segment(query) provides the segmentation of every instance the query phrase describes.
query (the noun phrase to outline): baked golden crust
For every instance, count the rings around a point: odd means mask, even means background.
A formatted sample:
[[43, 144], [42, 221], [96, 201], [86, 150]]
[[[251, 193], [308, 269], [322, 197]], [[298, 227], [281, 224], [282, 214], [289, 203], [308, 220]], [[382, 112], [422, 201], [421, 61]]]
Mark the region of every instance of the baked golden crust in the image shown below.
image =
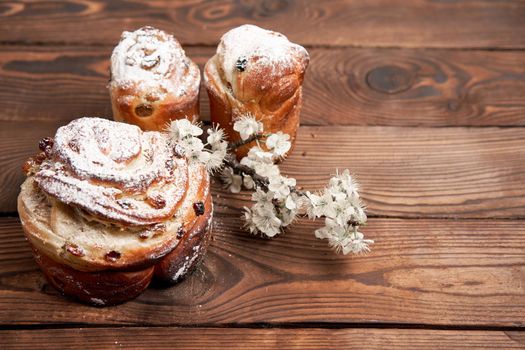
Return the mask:
[[206, 202], [206, 213], [198, 217], [192, 225], [188, 222], [188, 228], [177, 247], [161, 258], [153, 265], [138, 267], [131, 269], [111, 269], [93, 272], [79, 271], [63, 263], [55, 261], [32, 246], [33, 254], [37, 263], [50, 283], [63, 294], [96, 306], [107, 306], [122, 303], [138, 296], [148, 287], [154, 277], [166, 283], [174, 283], [186, 277], [200, 262], [204, 256], [211, 239], [212, 207], [211, 197]]
[[[299, 123], [299, 116], [302, 103], [302, 84], [309, 61], [308, 53], [301, 46], [291, 43], [281, 34], [269, 31], [250, 25], [245, 25], [234, 29], [224, 35], [217, 49], [217, 53], [207, 63], [204, 69], [204, 82], [210, 101], [210, 111], [212, 121], [221, 125], [226, 131], [231, 141], [237, 141], [240, 137], [233, 129], [233, 124], [239, 117], [250, 114], [263, 123], [265, 131], [272, 132], [280, 131], [290, 135], [293, 144]], [[253, 145], [248, 145], [239, 149], [237, 153], [238, 157], [243, 157]]]
[[182, 279], [196, 267], [203, 258], [211, 240], [213, 209], [213, 205], [210, 196], [204, 205], [206, 213], [184, 227], [183, 236], [180, 243], [170, 252], [163, 257], [155, 266], [154, 275], [159, 280], [169, 283], [174, 283]]
[[37, 263], [46, 277], [50, 284], [63, 294], [74, 298], [86, 303], [98, 306], [106, 306], [118, 304], [133, 299], [142, 293], [148, 286], [152, 279], [154, 267], [152, 266], [136, 271], [115, 271], [109, 270], [97, 272], [85, 272], [74, 269], [67, 265], [55, 261], [33, 247], [33, 255]]
[[[154, 274], [157, 278], [170, 282], [177, 281], [196, 265], [205, 252], [211, 234], [212, 206], [209, 176], [203, 164], [190, 163], [176, 154], [177, 145], [161, 144], [165, 134], [154, 132], [142, 132], [135, 126], [94, 118], [81, 118], [58, 130], [54, 140], [48, 138], [44, 153], [36, 157], [39, 162], [31, 162], [31, 171], [22, 186], [18, 201], [18, 210], [24, 231], [34, 251], [36, 259], [51, 283], [64, 293], [94, 304], [114, 304], [133, 298], [146, 288]], [[136, 213], [132, 207], [121, 207], [116, 213], [112, 202], [125, 199], [137, 207], [145, 207], [144, 213]], [[145, 165], [143, 153], [156, 149], [148, 141], [163, 150], [149, 154], [155, 159]], [[173, 197], [152, 201], [149, 195], [152, 191]], [[169, 206], [174, 206], [167, 216], [159, 213]], [[114, 132], [119, 136], [118, 140], [107, 136]], [[94, 160], [100, 164], [101, 168], [90, 164]], [[175, 186], [175, 191], [170, 191], [170, 186]], [[92, 134], [94, 129], [99, 137]], [[101, 285], [107, 285], [106, 291]]]
[[[204, 169], [195, 179], [194, 184], [186, 196], [182, 210], [165, 225], [169, 229], [159, 230], [155, 226], [133, 227], [122, 227], [87, 219], [71, 208], [59, 202], [51, 200], [40, 190], [31, 176], [25, 181], [18, 199], [18, 210], [24, 230], [29, 241], [41, 252], [56, 261], [65, 263], [74, 268], [81, 271], [99, 271], [107, 269], [127, 269], [140, 267], [154, 263], [173, 250], [182, 240], [180, 232], [189, 232], [197, 220], [211, 212], [211, 195], [209, 191], [209, 179]], [[198, 217], [192, 205], [203, 201], [206, 211], [204, 215]], [[112, 251], [118, 253], [118, 259], [107, 258]]]
[[199, 103], [200, 71], [197, 65], [186, 56], [184, 51], [176, 39], [162, 31], [151, 27], [144, 27], [132, 32], [123, 32], [120, 42], [115, 48], [111, 57], [111, 76], [109, 87], [114, 119], [137, 125], [144, 130], [164, 130], [167, 124], [172, 120], [199, 115]]

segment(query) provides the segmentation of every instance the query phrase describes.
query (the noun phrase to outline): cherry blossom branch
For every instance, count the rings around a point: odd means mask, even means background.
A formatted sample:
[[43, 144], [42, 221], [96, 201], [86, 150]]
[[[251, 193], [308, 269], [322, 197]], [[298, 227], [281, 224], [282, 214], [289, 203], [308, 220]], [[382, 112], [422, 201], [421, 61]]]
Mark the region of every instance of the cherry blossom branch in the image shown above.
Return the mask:
[[[229, 154], [224, 160], [225, 164], [233, 169], [234, 173], [242, 175], [246, 175], [250, 176], [258, 187], [268, 190], [269, 180], [268, 178], [257, 174], [254, 169], [245, 165], [239, 163], [235, 157]], [[307, 196], [307, 192], [301, 191], [295, 186], [290, 186], [290, 191], [295, 193], [300, 196]], [[348, 219], [347, 224], [352, 227], [356, 228], [364, 224], [353, 219]], [[322, 218], [326, 218], [323, 214]]]
[[[329, 245], [335, 250], [344, 254], [365, 252], [369, 251], [369, 245], [374, 241], [365, 239], [358, 226], [365, 225], [367, 218], [358, 191], [358, 185], [348, 171], [338, 172], [330, 179], [327, 187], [315, 193], [298, 190], [295, 179], [281, 174], [277, 161], [282, 160], [291, 147], [290, 136], [281, 132], [263, 134], [263, 125], [252, 116], [247, 115], [238, 119], [232, 128], [239, 133], [241, 140], [228, 144], [224, 139], [225, 135], [223, 130], [217, 127], [208, 129], [206, 140], [199, 138], [204, 132], [198, 125], [184, 119], [171, 122], [168, 132], [175, 146], [181, 148], [183, 154], [191, 161], [199, 162], [205, 165], [210, 173], [220, 169], [220, 175], [226, 187], [233, 193], [239, 193], [242, 187], [256, 191], [252, 194], [253, 206], [243, 208], [244, 227], [252, 233], [272, 237], [283, 232], [286, 227], [294, 222], [298, 216], [307, 216], [312, 219], [324, 219], [326, 225], [314, 231], [316, 237], [328, 240]], [[254, 141], [258, 141], [240, 161], [231, 152]], [[258, 142], [264, 138], [264, 142]]]

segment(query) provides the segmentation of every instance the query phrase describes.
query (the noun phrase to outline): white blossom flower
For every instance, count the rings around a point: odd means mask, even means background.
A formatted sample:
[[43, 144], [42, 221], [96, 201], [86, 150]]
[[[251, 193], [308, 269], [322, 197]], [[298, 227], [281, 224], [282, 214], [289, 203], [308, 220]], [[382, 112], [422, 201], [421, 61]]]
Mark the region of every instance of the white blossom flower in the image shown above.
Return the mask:
[[240, 164], [247, 166], [253, 169], [259, 175], [265, 177], [275, 176], [280, 174], [278, 166], [272, 163], [273, 162], [268, 163], [264, 161], [255, 160], [248, 156], [241, 159]]
[[295, 210], [291, 210], [285, 207], [283, 208], [279, 208], [279, 216], [282, 222], [282, 226], [285, 227], [291, 224], [296, 220], [297, 216], [297, 211]]
[[334, 219], [339, 225], [345, 225], [348, 221], [352, 219], [355, 210], [351, 203], [345, 200], [343, 201], [338, 201], [334, 199], [324, 210], [324, 216], [328, 218]]
[[331, 186], [325, 189], [333, 196], [335, 201], [342, 201], [346, 200], [348, 196], [346, 192], [341, 189], [341, 187], [337, 186]]
[[282, 157], [290, 150], [291, 146], [290, 137], [288, 134], [284, 134], [284, 133], [280, 131], [270, 135], [266, 140], [266, 146], [271, 150], [274, 155], [278, 157]]
[[184, 139], [180, 140], [178, 144], [183, 148], [186, 154], [187, 155], [188, 155], [194, 152], [200, 152], [204, 149], [204, 145], [202, 141], [199, 138], [195, 137], [185, 137]]
[[367, 216], [364, 209], [360, 203], [358, 207], [357, 205], [355, 208], [355, 215], [354, 213], [355, 221], [358, 223], [362, 224], [366, 222], [367, 220]]
[[226, 155], [228, 151], [228, 145], [226, 141], [222, 141], [222, 142], [211, 145], [211, 150], [214, 152], [219, 152], [225, 156], [227, 156]]
[[280, 175], [277, 175], [269, 177], [269, 182], [268, 189], [274, 192], [274, 199], [285, 199], [289, 195], [291, 191], [290, 187], [296, 185], [296, 181], [294, 178], [290, 178]]
[[221, 179], [223, 182], [225, 186], [224, 187], [233, 193], [239, 193], [241, 190], [242, 181], [242, 177], [239, 175], [234, 173], [233, 169], [231, 168], [225, 168], [221, 171], [220, 175]]
[[200, 162], [206, 166], [207, 170], [211, 172], [222, 167], [223, 161], [226, 154], [226, 150], [223, 146], [215, 150], [211, 150], [207, 149], [200, 139], [196, 137], [191, 136], [187, 136], [178, 142], [178, 147], [183, 150], [183, 155], [191, 162]]
[[346, 255], [348, 253], [347, 248], [351, 241], [347, 233], [346, 228], [341, 226], [337, 226], [330, 228], [328, 238], [327, 236], [329, 246], [333, 248], [337, 254], [341, 252]]
[[310, 200], [311, 204], [307, 211], [309, 218], [313, 219], [314, 218], [318, 218], [324, 216], [335, 216], [335, 211], [333, 198], [331, 194], [326, 191], [321, 194], [322, 195], [318, 195], [308, 192], [307, 191], [306, 195]]
[[253, 164], [253, 168], [258, 175], [269, 178], [272, 177], [278, 176], [280, 175], [280, 171], [278, 166], [274, 164], [259, 163], [257, 162]]
[[169, 133], [170, 131], [171, 136], [177, 140], [181, 140], [187, 136], [200, 136], [203, 131], [198, 125], [196, 125], [187, 119], [180, 119], [171, 121], [169, 128]]
[[339, 193], [340, 192], [346, 193], [349, 197], [353, 196], [359, 198], [358, 189], [359, 191], [358, 185], [352, 177], [348, 169], [345, 169], [341, 174], [337, 173], [335, 176], [330, 179], [329, 186], [335, 194], [339, 189]]
[[251, 168], [255, 170], [258, 175], [269, 178], [269, 177], [276, 176], [280, 174], [279, 168], [274, 162], [272, 153], [264, 151], [259, 146], [253, 146], [249, 151], [247, 156], [241, 159], [240, 163]]
[[316, 237], [320, 239], [328, 239], [329, 245], [338, 252], [341, 252], [345, 255], [351, 252], [354, 253], [361, 253], [370, 251], [369, 244], [374, 243], [373, 240], [365, 239], [362, 233], [358, 232], [355, 228], [337, 225], [333, 220], [327, 218], [325, 226], [315, 231]]
[[246, 189], [253, 189], [255, 186], [255, 184], [251, 176], [249, 175], [243, 175], [243, 184]]
[[203, 164], [207, 164], [210, 160], [210, 153], [205, 151], [202, 151], [194, 150], [191, 155], [191, 159], [195, 161], [197, 161]]
[[341, 235], [345, 230], [345, 228], [336, 224], [331, 218], [325, 218], [325, 226], [321, 227], [321, 228], [316, 230], [315, 233], [316, 238], [323, 239], [327, 239], [331, 237], [332, 235], [337, 234], [339, 230]]
[[321, 195], [317, 195], [307, 192], [307, 196], [310, 201], [310, 206], [308, 210], [309, 217], [316, 217], [325, 216], [325, 226], [315, 231], [316, 238], [327, 239], [330, 246], [337, 252], [342, 252], [343, 254], [369, 252], [369, 246], [374, 241], [364, 238], [363, 234], [357, 230], [357, 226], [366, 222], [366, 215], [357, 192], [357, 185], [350, 177], [349, 172], [346, 171], [330, 179], [329, 187], [325, 189]]
[[257, 121], [252, 115], [246, 115], [239, 118], [234, 124], [233, 129], [239, 133], [242, 140], [246, 140], [247, 139], [254, 134], [261, 132], [263, 129], [263, 124]]
[[297, 207], [297, 205], [293, 195], [293, 193], [286, 197], [285, 203], [285, 207], [290, 210], [296, 209]]
[[227, 153], [225, 149], [224, 150], [220, 149], [216, 149], [218, 150], [213, 150], [210, 154], [209, 160], [206, 164], [207, 170], [211, 172], [212, 172], [219, 169], [223, 166], [224, 159]]
[[208, 135], [207, 139], [207, 143], [213, 148], [217, 148], [222, 147], [225, 136], [224, 130], [219, 128], [217, 125], [216, 127], [210, 128], [207, 131]]
[[267, 152], [262, 149], [258, 146], [253, 146], [249, 151], [247, 155], [247, 158], [251, 160], [256, 162], [260, 162], [269, 164], [273, 164], [274, 162], [273, 154], [271, 152]]
[[253, 168], [253, 167], [256, 162], [252, 159], [248, 157], [244, 157], [240, 160], [240, 164], [248, 167]]
[[272, 202], [272, 200], [274, 196], [273, 192], [269, 191], [264, 191], [260, 188], [256, 188], [256, 190], [252, 195], [251, 197], [252, 201], [259, 202]]
[[247, 207], [243, 207], [244, 211], [242, 216], [244, 220], [244, 226], [248, 231], [249, 229], [250, 233], [255, 234], [258, 232], [257, 227], [253, 220], [253, 215], [251, 209]]
[[254, 204], [251, 210], [252, 214], [252, 220], [259, 232], [264, 234], [269, 237], [273, 237], [281, 232], [282, 221], [276, 216], [275, 209], [274, 205], [270, 202], [258, 202]]
[[368, 239], [364, 239], [364, 235], [361, 232], [355, 231], [350, 234], [350, 240], [348, 244], [343, 248], [343, 254], [347, 254], [350, 252], [357, 254], [360, 253], [365, 253], [370, 251], [369, 244], [373, 244], [375, 241]]
[[224, 139], [224, 131], [218, 127], [208, 129], [207, 144], [204, 144], [199, 137], [203, 132], [200, 125], [193, 123], [187, 119], [180, 119], [171, 122], [168, 129], [168, 133], [178, 152], [185, 156], [191, 162], [199, 162], [205, 165], [208, 171], [212, 172], [221, 168], [225, 157], [227, 153], [227, 143]]
[[274, 193], [271, 191], [267, 191], [257, 187], [255, 192], [252, 195], [252, 200], [256, 202], [251, 209], [247, 209], [243, 219], [250, 221], [246, 223], [246, 228], [251, 228], [255, 227], [255, 232], [251, 230], [252, 233], [261, 233], [271, 238], [281, 232], [282, 227], [286, 226], [293, 221], [295, 217], [295, 213], [285, 208], [276, 208], [274, 201], [273, 203]]
[[309, 207], [310, 209], [311, 204], [310, 200], [306, 195], [302, 195], [302, 194], [297, 196], [294, 200], [295, 202], [298, 215], [307, 215], [307, 211]]
[[338, 225], [342, 226], [346, 225], [350, 221], [357, 221], [354, 219], [355, 213], [355, 207], [354, 207], [347, 202], [337, 202], [337, 200], [334, 204], [335, 214], [335, 216], [330, 217], [335, 220]]

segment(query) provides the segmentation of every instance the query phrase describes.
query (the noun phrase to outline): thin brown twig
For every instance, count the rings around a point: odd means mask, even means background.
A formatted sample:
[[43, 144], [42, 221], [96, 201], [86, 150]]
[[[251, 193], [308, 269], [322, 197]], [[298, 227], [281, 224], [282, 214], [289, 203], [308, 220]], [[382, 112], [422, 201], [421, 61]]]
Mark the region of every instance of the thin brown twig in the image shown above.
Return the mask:
[[228, 146], [228, 150], [235, 150], [240, 147], [244, 145], [248, 144], [252, 142], [263, 138], [268, 136], [268, 134], [261, 133], [257, 133], [252, 135], [245, 140], [239, 140], [235, 142], [230, 143]]
[[257, 174], [254, 169], [248, 166], [239, 163], [235, 157], [236, 156], [228, 155], [225, 159], [225, 164], [233, 169], [235, 173], [239, 173], [251, 176], [254, 182], [261, 187], [268, 189], [269, 180], [265, 177]]
[[[269, 183], [269, 179], [256, 173], [254, 169], [248, 166], [242, 164], [238, 162], [235, 156], [229, 155], [225, 159], [225, 164], [230, 167], [231, 167], [234, 172], [238, 174], [248, 175], [252, 177], [253, 181], [259, 186], [267, 190]], [[289, 188], [293, 192], [301, 196], [306, 194], [306, 192], [299, 190], [297, 187], [293, 186]]]

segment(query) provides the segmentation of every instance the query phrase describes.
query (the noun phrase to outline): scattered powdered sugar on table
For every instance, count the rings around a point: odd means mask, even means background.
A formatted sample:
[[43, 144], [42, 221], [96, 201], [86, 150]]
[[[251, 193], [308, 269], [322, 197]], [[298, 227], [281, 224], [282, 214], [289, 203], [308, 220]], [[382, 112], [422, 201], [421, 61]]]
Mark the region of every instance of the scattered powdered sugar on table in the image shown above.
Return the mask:
[[105, 304], [104, 300], [103, 300], [99, 298], [92, 298], [94, 297], [90, 298], [90, 302], [98, 306], [104, 306]]
[[184, 276], [193, 265], [199, 256], [199, 252], [201, 248], [200, 246], [196, 246], [191, 250], [193, 250], [191, 258], [188, 256], [185, 257], [185, 260], [183, 264], [171, 277], [171, 281], [174, 282], [178, 281], [180, 278]]
[[[234, 84], [234, 74], [244, 70], [257, 69], [256, 67], [270, 67], [274, 69], [288, 65], [293, 64], [294, 54], [300, 52], [307, 54], [305, 49], [299, 45], [290, 42], [283, 34], [263, 29], [253, 25], [243, 25], [231, 30], [222, 36], [221, 41], [216, 52], [222, 61], [225, 77], [230, 83]], [[256, 65], [253, 68], [249, 61], [257, 57]]]
[[182, 95], [187, 86], [176, 78], [184, 75], [189, 63], [184, 51], [178, 42], [173, 36], [152, 27], [144, 27], [132, 32], [123, 32], [120, 43], [115, 48], [111, 57], [112, 84], [123, 85], [138, 83], [141, 88], [149, 88], [156, 93], [158, 98], [162, 98], [167, 93], [174, 93], [178, 95]]

